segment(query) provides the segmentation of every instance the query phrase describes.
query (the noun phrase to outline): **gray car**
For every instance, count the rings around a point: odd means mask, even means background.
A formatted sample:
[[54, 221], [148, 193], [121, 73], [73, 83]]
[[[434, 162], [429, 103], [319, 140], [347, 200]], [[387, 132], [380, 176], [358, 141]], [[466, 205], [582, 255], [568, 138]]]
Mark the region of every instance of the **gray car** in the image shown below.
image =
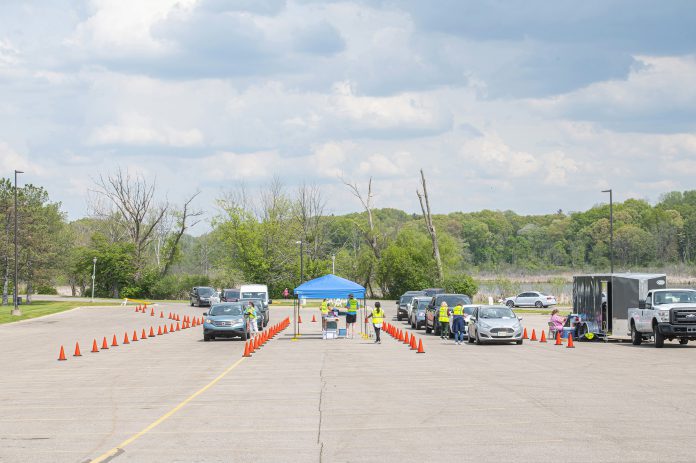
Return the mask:
[[245, 307], [243, 303], [238, 302], [214, 304], [208, 312], [204, 313], [203, 334], [204, 341], [209, 341], [219, 337], [239, 337], [246, 342], [248, 337], [248, 333], [245, 320], [243, 314]]
[[422, 291], [408, 291], [402, 295], [397, 303], [397, 320], [400, 321], [403, 319], [408, 319], [408, 308], [409, 304], [413, 298], [417, 296], [422, 296], [426, 294]]
[[431, 300], [431, 297], [423, 296], [418, 296], [413, 298], [409, 304], [408, 315], [409, 313], [409, 322], [413, 330], [414, 329], [422, 329], [425, 325], [425, 312], [427, 307]]
[[515, 342], [519, 345], [523, 343], [523, 329], [521, 321], [509, 307], [505, 306], [481, 306], [475, 309], [469, 319], [468, 330], [468, 341], [471, 343], [476, 342], [477, 344], [499, 342]]

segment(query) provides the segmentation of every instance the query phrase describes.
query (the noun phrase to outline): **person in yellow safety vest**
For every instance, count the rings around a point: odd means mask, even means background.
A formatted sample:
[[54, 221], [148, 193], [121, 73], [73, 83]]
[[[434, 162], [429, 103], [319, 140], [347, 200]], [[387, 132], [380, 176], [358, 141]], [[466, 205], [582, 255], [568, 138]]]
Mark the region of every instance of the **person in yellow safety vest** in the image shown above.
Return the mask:
[[440, 324], [440, 336], [442, 340], [449, 338], [449, 317], [450, 311], [446, 302], [443, 300], [439, 309], [439, 315], [438, 319]]
[[248, 331], [250, 336], [252, 332], [258, 334], [257, 316], [256, 309], [253, 302], [251, 300], [247, 306], [244, 312], [244, 316], [247, 320], [249, 327]]
[[323, 332], [326, 328], [326, 316], [328, 315], [329, 309], [329, 303], [327, 299], [326, 298], [322, 300], [321, 307], [322, 328]]
[[381, 302], [375, 302], [375, 307], [372, 312], [367, 318], [372, 318], [372, 321], [375, 332], [376, 339], [375, 342], [381, 344], [380, 333], [383, 325], [384, 319], [384, 312], [381, 308]]
[[359, 308], [359, 304], [358, 300], [354, 298], [353, 294], [349, 294], [347, 302], [345, 307], [347, 312], [346, 317], [346, 338], [350, 330], [350, 338], [353, 339], [354, 337], [354, 328], [357, 317], [357, 313]]
[[464, 310], [460, 302], [452, 309], [453, 321], [452, 326], [452, 330], [454, 334], [455, 343], [461, 345], [464, 340], [465, 323], [464, 322]]

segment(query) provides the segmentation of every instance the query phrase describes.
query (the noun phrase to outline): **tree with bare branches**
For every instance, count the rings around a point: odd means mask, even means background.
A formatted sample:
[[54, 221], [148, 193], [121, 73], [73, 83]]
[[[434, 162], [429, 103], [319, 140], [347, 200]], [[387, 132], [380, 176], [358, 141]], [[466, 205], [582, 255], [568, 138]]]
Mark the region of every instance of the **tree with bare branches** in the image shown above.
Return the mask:
[[423, 169], [420, 168], [422, 192], [418, 189], [417, 194], [423, 214], [423, 217], [429, 234], [431, 238], [433, 249], [433, 256], [437, 266], [438, 278], [440, 284], [444, 283], [444, 272], [439, 247], [436, 230], [432, 220], [432, 217], [427, 188]]
[[200, 190], [189, 197], [184, 203], [180, 211], [173, 211], [172, 215], [177, 221], [177, 229], [172, 233], [167, 242], [167, 256], [165, 264], [160, 274], [161, 278], [167, 275], [175, 261], [179, 253], [179, 243], [186, 230], [194, 226], [200, 222], [200, 218], [203, 214], [203, 210], [192, 209], [192, 201], [200, 194]]
[[156, 181], [150, 182], [141, 175], [132, 176], [128, 171], [120, 168], [114, 173], [106, 176], [100, 175], [95, 181], [96, 188], [92, 190], [97, 196], [98, 200], [93, 202], [92, 206], [95, 214], [101, 217], [117, 217], [117, 224], [124, 228], [130, 241], [134, 244], [136, 272], [135, 279], [138, 280], [144, 268], [144, 251], [154, 238], [154, 232], [156, 228], [164, 218], [169, 208], [167, 203], [156, 203], [155, 193], [156, 189]]

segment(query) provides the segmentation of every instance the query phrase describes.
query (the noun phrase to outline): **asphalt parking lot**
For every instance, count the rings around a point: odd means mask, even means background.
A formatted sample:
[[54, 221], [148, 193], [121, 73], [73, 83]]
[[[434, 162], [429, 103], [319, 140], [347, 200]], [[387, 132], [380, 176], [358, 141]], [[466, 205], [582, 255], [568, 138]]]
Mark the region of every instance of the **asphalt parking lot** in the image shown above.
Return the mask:
[[[0, 462], [81, 462], [96, 461], [135, 462], [324, 461], [329, 462], [478, 461], [689, 462], [696, 461], [696, 346], [668, 343], [664, 349], [615, 343], [576, 343], [576, 349], [524, 341], [524, 345], [459, 346], [419, 331], [426, 354], [418, 354], [386, 335], [379, 346], [370, 339], [320, 340], [320, 323], [311, 323], [312, 309], [303, 311], [302, 336], [293, 341], [290, 328], [270, 341], [250, 358], [242, 359], [243, 341], [202, 342], [201, 328], [192, 328], [122, 346], [123, 333], [158, 327], [164, 320], [124, 308], [84, 308], [0, 327], [2, 362], [0, 416]], [[156, 310], [198, 317], [205, 309], [173, 304], [157, 306]], [[116, 333], [120, 346], [90, 354], [93, 339], [111, 338]], [[523, 324], [538, 331], [546, 326], [546, 317], [525, 314]], [[271, 307], [272, 324], [291, 314], [288, 308]], [[64, 344], [68, 361], [57, 362], [59, 346]], [[72, 358], [75, 341], [80, 341], [83, 357]], [[388, 318], [395, 314], [393, 305], [385, 304]], [[405, 322], [390, 322], [410, 332]]]

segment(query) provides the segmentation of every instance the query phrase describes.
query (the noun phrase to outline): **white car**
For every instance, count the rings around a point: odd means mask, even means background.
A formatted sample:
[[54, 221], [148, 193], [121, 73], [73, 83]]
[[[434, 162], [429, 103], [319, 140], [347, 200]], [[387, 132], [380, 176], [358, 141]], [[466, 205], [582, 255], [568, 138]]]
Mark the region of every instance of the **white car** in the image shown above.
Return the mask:
[[554, 296], [535, 291], [527, 291], [529, 292], [524, 292], [514, 297], [506, 298], [505, 303], [509, 308], [520, 307], [535, 307], [539, 308], [552, 306], [557, 304], [556, 298]]

